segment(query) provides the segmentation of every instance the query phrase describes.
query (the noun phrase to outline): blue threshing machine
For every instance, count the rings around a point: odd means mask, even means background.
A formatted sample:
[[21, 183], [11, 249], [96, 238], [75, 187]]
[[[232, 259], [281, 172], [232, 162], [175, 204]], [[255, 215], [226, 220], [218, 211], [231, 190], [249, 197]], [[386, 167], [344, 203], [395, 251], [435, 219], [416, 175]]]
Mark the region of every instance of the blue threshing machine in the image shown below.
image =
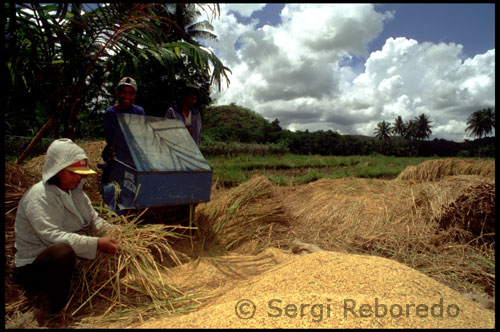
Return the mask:
[[153, 207], [171, 207], [209, 201], [211, 191], [212, 171], [182, 121], [149, 116], [130, 114], [116, 114], [120, 130], [114, 132], [113, 145], [118, 155], [105, 165], [109, 174], [107, 183], [103, 183], [102, 192], [104, 202], [114, 211], [122, 212], [129, 209], [137, 209]]

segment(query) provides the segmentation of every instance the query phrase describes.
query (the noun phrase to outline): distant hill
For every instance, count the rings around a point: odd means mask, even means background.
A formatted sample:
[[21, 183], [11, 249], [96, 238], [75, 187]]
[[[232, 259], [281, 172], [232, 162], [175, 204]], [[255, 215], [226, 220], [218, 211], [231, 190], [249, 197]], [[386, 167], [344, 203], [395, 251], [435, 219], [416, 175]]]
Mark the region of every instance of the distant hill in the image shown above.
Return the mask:
[[[272, 131], [273, 125], [261, 115], [244, 107], [231, 104], [232, 105], [214, 106], [206, 108], [202, 113], [203, 135], [217, 141], [237, 141], [245, 143], [266, 143], [268, 140], [268, 134]], [[279, 126], [276, 130], [280, 130]]]

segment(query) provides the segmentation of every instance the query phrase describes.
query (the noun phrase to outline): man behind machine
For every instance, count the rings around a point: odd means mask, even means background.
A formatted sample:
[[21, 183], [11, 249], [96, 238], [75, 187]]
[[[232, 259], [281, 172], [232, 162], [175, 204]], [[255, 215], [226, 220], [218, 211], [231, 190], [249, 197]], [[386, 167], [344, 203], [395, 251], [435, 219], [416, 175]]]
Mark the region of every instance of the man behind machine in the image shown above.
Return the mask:
[[183, 90], [180, 102], [168, 109], [166, 113], [165, 117], [169, 119], [174, 119], [181, 120], [189, 131], [197, 146], [199, 146], [201, 142], [201, 114], [195, 106], [198, 98], [199, 90], [197, 86], [192, 84], [187, 84]]
[[[137, 96], [137, 83], [132, 77], [123, 77], [118, 84], [115, 92], [118, 99], [118, 102], [107, 109], [104, 115], [104, 125], [105, 137], [107, 145], [105, 147], [102, 152], [102, 158], [106, 163], [112, 160], [116, 155], [115, 147], [113, 145], [114, 133], [119, 130], [118, 126], [119, 126], [116, 114], [121, 113], [127, 113], [132, 114], [145, 115], [144, 109], [134, 103]], [[102, 182], [103, 184], [108, 182], [109, 172], [105, 165], [103, 169]]]

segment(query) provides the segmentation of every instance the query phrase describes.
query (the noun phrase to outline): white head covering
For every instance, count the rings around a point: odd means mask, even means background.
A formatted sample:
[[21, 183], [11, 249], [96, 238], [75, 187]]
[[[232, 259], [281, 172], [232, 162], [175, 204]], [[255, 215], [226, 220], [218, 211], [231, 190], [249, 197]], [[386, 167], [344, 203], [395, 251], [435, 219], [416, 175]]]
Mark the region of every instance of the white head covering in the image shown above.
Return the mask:
[[44, 184], [63, 169], [84, 159], [88, 159], [83, 149], [81, 148], [70, 139], [66, 138], [62, 138], [54, 141], [49, 146], [45, 157], [45, 161], [42, 173], [42, 179]]

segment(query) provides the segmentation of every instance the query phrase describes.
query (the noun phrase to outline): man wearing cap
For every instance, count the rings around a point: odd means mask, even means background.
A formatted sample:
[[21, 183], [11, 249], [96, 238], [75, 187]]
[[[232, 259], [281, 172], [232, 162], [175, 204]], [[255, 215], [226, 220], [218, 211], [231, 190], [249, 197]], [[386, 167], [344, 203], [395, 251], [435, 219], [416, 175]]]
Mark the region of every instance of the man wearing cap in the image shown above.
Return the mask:
[[15, 280], [28, 289], [41, 290], [48, 293], [50, 305], [50, 314], [57, 314], [65, 305], [68, 300], [72, 278], [77, 262], [76, 258], [95, 259], [98, 250], [110, 253], [118, 253], [117, 241], [109, 237], [96, 237], [94, 231], [115, 228], [99, 216], [92, 206], [89, 198], [82, 190], [85, 176], [96, 173], [88, 167], [86, 153], [70, 139], [63, 138], [54, 141], [48, 148], [42, 173], [42, 180], [30, 188], [23, 196], [19, 203], [15, 221]]
[[127, 113], [132, 114], [145, 115], [145, 112], [143, 108], [134, 104], [137, 93], [137, 83], [132, 77], [123, 77], [118, 84], [115, 92], [118, 99], [118, 102], [107, 109], [104, 115], [104, 124], [105, 138], [107, 144], [102, 153], [103, 160], [107, 162], [113, 158], [113, 139], [114, 133], [118, 128], [119, 125], [116, 116], [117, 113]]
[[197, 86], [192, 84], [186, 84], [186, 85], [182, 93], [180, 102], [167, 110], [165, 118], [181, 120], [187, 128], [196, 144], [199, 146], [201, 142], [201, 114], [195, 107], [198, 98], [199, 90]]

